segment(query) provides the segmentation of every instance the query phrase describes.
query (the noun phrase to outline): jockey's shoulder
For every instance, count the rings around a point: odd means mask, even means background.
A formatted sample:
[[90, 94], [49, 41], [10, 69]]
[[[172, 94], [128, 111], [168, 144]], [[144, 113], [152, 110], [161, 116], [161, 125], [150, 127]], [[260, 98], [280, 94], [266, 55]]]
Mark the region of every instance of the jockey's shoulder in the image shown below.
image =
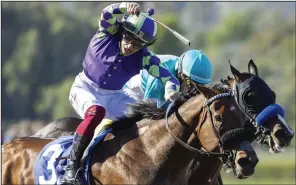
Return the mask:
[[155, 54], [151, 51], [147, 49], [149, 48], [144, 48], [142, 49], [141, 50], [144, 60], [145, 59], [149, 58], [151, 60], [159, 60], [159, 58], [155, 55], [157, 54]]

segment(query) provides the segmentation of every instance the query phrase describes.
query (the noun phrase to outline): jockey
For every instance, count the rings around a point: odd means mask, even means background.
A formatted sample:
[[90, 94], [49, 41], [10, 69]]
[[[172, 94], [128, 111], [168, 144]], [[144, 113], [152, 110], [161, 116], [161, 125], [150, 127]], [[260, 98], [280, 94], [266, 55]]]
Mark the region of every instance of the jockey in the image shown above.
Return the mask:
[[[188, 77], [192, 80], [200, 84], [207, 84], [211, 82], [212, 76], [212, 65], [210, 61], [206, 55], [200, 50], [190, 50], [182, 54], [180, 57], [172, 55], [156, 55], [161, 61], [161, 66], [169, 70], [174, 76], [180, 80], [184, 77]], [[166, 100], [165, 101], [164, 95], [165, 91], [164, 86], [160, 83], [162, 82], [145, 71], [141, 71], [141, 73], [135, 76], [129, 81], [125, 84], [124, 91], [128, 94], [135, 99], [151, 100], [157, 103], [158, 108], [161, 106], [165, 108], [168, 104], [164, 104]]]
[[[166, 69], [160, 66], [160, 59], [147, 49], [147, 46], [152, 45], [156, 40], [157, 24], [147, 16], [151, 16], [154, 12], [150, 10], [145, 17], [139, 13], [139, 3], [123, 2], [110, 5], [104, 9], [100, 17], [98, 30], [89, 43], [83, 63], [83, 71], [77, 75], [70, 91], [69, 99], [76, 112], [84, 119], [77, 128], [74, 137], [72, 147], [67, 164], [66, 171], [63, 177], [58, 180], [58, 184], [82, 184], [82, 178], [75, 176], [81, 166], [80, 161], [85, 150], [89, 144], [94, 134], [95, 128], [102, 122], [103, 118], [114, 120], [123, 115], [126, 109], [128, 104], [132, 104], [136, 101], [122, 91], [124, 85], [130, 78], [139, 73], [141, 69], [146, 69], [148, 73], [161, 81], [165, 87], [165, 98], [172, 101], [178, 98], [180, 85], [178, 80]], [[128, 16], [124, 16], [121, 22], [116, 19], [115, 14], [131, 14]]]

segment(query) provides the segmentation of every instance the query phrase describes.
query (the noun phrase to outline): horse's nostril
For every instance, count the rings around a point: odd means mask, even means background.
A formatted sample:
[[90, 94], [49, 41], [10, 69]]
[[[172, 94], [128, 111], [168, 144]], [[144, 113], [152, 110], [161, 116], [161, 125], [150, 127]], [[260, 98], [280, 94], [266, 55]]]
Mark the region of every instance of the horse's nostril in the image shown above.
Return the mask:
[[282, 139], [285, 138], [286, 134], [287, 133], [283, 130], [285, 129], [278, 129], [274, 134], [276, 138]]
[[241, 166], [242, 166], [242, 167], [247, 165], [251, 163], [250, 162], [249, 158], [242, 158], [238, 159], [237, 163]]

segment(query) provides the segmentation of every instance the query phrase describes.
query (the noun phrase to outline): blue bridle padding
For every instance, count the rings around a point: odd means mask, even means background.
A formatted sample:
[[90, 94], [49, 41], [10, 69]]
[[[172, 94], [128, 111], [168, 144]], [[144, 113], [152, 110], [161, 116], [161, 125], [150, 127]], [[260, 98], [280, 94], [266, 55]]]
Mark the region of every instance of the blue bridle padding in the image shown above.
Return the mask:
[[278, 114], [284, 118], [284, 113], [285, 113], [283, 108], [280, 105], [276, 104], [272, 104], [267, 107], [256, 117], [256, 121], [258, 125], [263, 126], [267, 120], [273, 117], [277, 116], [277, 114]]

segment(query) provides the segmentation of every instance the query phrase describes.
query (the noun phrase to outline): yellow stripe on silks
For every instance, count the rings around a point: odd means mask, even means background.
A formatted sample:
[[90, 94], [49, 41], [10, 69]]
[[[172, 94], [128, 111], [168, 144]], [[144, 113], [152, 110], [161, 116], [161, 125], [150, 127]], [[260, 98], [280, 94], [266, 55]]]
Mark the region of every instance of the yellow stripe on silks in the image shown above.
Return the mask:
[[[161, 77], [161, 80], [164, 85], [171, 77], [170, 76], [168, 77]], [[172, 83], [172, 85], [173, 85], [173, 84]]]
[[150, 62], [151, 56], [145, 56], [144, 58], [143, 56], [143, 61], [142, 65], [143, 67], [148, 66], [149, 66]]
[[113, 34], [117, 33], [118, 29], [119, 28], [115, 25], [114, 25], [110, 27], [109, 27], [106, 29], [108, 32], [109, 33], [113, 35]]
[[159, 66], [153, 65], [149, 67], [148, 71], [151, 75], [155, 77], [159, 77], [160, 73], [159, 70]]
[[106, 34], [102, 32], [100, 32], [97, 34], [97, 38], [102, 38], [106, 36]]
[[113, 17], [107, 20], [106, 21], [111, 24], [114, 25], [117, 20], [116, 17]]
[[160, 62], [159, 65], [161, 67], [165, 68], [167, 67], [163, 64], [165, 63]]
[[94, 136], [96, 136], [101, 132], [109, 128], [109, 126], [110, 128], [113, 122], [113, 120], [105, 118], [105, 119], [102, 120], [100, 124], [96, 127], [95, 131]]
[[101, 31], [97, 34], [97, 38], [102, 38], [106, 36], [107, 35], [103, 32], [102, 31], [106, 29], [101, 26], [99, 26], [99, 31]]

